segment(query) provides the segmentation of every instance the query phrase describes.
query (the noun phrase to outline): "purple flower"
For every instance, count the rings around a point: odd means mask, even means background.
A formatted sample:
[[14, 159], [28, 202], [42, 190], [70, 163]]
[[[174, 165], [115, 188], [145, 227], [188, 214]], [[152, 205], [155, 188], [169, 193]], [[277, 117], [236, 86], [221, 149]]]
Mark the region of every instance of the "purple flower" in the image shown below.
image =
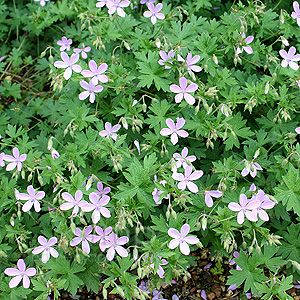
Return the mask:
[[80, 52], [82, 57], [82, 58], [86, 59], [87, 57], [87, 52], [90, 52], [91, 51], [91, 47], [87, 46], [86, 48], [83, 42], [82, 47], [83, 48], [76, 48], [75, 47], [74, 52], [79, 54]]
[[26, 160], [27, 156], [28, 155], [24, 154], [20, 155], [19, 149], [16, 147], [14, 147], [12, 151], [13, 156], [8, 155], [4, 155], [3, 158], [4, 161], [11, 162], [6, 166], [6, 170], [9, 171], [13, 170], [16, 166], [18, 171], [21, 171], [22, 167], [22, 162]]
[[60, 155], [57, 150], [56, 150], [52, 148], [51, 151], [51, 155], [54, 160], [60, 157]]
[[107, 194], [110, 193], [111, 189], [112, 188], [108, 187], [103, 188], [103, 184], [102, 182], [98, 182], [97, 185], [97, 189], [99, 189], [95, 191], [96, 195], [97, 193], [99, 197], [103, 197], [102, 196]]
[[247, 39], [245, 33], [243, 33], [241, 34], [242, 40], [241, 45], [242, 43], [241, 49], [238, 45], [236, 52], [237, 56], [238, 55], [243, 52], [243, 50], [249, 54], [253, 53], [253, 50], [251, 46], [244, 46], [250, 44], [254, 39], [254, 37], [252, 36], [248, 36]]
[[88, 242], [95, 243], [99, 241], [100, 237], [95, 235], [93, 235], [90, 233], [94, 230], [93, 229], [92, 225], [89, 225], [88, 227], [83, 230], [81, 230], [78, 228], [77, 227], [74, 233], [77, 237], [74, 238], [70, 243], [71, 246], [75, 246], [82, 242], [82, 250], [88, 254], [90, 253], [90, 246]]
[[286, 50], [282, 49], [279, 52], [279, 53], [283, 59], [281, 63], [282, 68], [283, 67], [287, 67], [288, 65], [294, 70], [298, 70], [299, 68], [298, 64], [294, 61], [299, 61], [300, 59], [300, 54], [295, 55], [296, 51], [296, 49], [293, 45], [286, 53]]
[[105, 137], [109, 137], [109, 136], [114, 140], [116, 141], [118, 135], [114, 132], [117, 132], [121, 127], [122, 126], [118, 124], [113, 126], [112, 128], [111, 123], [107, 122], [105, 124], [105, 130], [100, 131], [99, 134], [100, 136]]
[[202, 170], [198, 171], [197, 170], [192, 173], [193, 167], [194, 166], [189, 165], [185, 167], [185, 172], [184, 174], [180, 173], [174, 173], [172, 174], [172, 178], [178, 181], [180, 181], [178, 184], [178, 188], [185, 191], [186, 187], [193, 193], [197, 193], [199, 189], [198, 190], [198, 186], [194, 183], [192, 181], [200, 178], [203, 176], [203, 172]]
[[24, 193], [19, 193], [18, 190], [15, 189], [15, 196], [17, 200], [27, 200], [27, 202], [22, 206], [22, 210], [25, 212], [29, 211], [32, 207], [34, 204], [34, 208], [36, 212], [39, 212], [41, 210], [39, 200], [43, 199], [45, 197], [45, 193], [46, 192], [42, 191], [35, 193], [35, 190], [32, 185], [31, 185], [27, 187], [28, 194]]
[[154, 3], [157, 1], [155, 0], [140, 0], [140, 4], [143, 4]]
[[162, 291], [154, 290], [153, 291], [153, 295], [152, 300], [168, 300], [164, 298], [160, 298], [160, 295], [164, 293]]
[[237, 211], [238, 213], [237, 218], [237, 222], [241, 225], [244, 221], [245, 215], [248, 220], [255, 222], [258, 220], [257, 215], [253, 210], [259, 207], [261, 202], [257, 200], [253, 200], [249, 201], [246, 196], [245, 194], [241, 194], [239, 200], [240, 204], [236, 203], [237, 202], [232, 202], [228, 204], [228, 208], [233, 211]]
[[100, 7], [99, 8], [106, 6], [105, 5], [107, 6], [107, 3], [111, 0], [96, 0], [99, 2], [96, 3], [96, 7]]
[[38, 238], [38, 242], [43, 246], [39, 246], [35, 248], [31, 253], [35, 255], [38, 254], [42, 252], [42, 256], [41, 259], [43, 263], [47, 263], [49, 260], [51, 255], [55, 258], [56, 258], [60, 255], [59, 254], [52, 246], [57, 243], [57, 238], [55, 237], [50, 238], [48, 242], [44, 236], [39, 236]]
[[17, 265], [18, 269], [14, 268], [6, 268], [4, 272], [4, 273], [9, 276], [13, 276], [15, 277], [11, 279], [9, 283], [9, 287], [12, 288], [16, 287], [20, 282], [22, 279], [23, 281], [23, 286], [26, 290], [30, 285], [30, 281], [29, 277], [33, 276], [37, 273], [35, 268], [28, 268], [26, 271], [26, 266], [24, 261], [23, 259], [19, 259], [17, 263]]
[[159, 54], [161, 58], [158, 62], [160, 65], [164, 65], [165, 67], [165, 69], [171, 69], [171, 66], [165, 65], [165, 61], [166, 62], [170, 64], [174, 64], [172, 63], [174, 62], [169, 60], [175, 56], [175, 52], [174, 50], [170, 50], [168, 53], [168, 54], [164, 51], [160, 50], [162, 51], [159, 51]]
[[294, 13], [293, 11], [291, 15], [293, 19], [297, 19], [297, 23], [299, 27], [300, 25], [300, 14], [299, 3], [296, 1], [293, 2]]
[[[238, 251], [234, 251], [233, 256], [235, 257], [229, 261], [229, 265], [233, 265], [237, 263], [236, 262], [235, 263], [234, 258], [237, 258], [237, 260], [239, 256], [239, 252]], [[242, 270], [242, 268], [237, 265], [236, 266], [236, 270]], [[247, 251], [244, 251], [245, 254], [247, 254]]]
[[89, 101], [92, 103], [94, 103], [95, 99], [95, 93], [98, 93], [102, 91], [103, 90], [103, 86], [99, 85], [95, 86], [93, 80], [89, 80], [91, 81], [88, 83], [87, 82], [82, 80], [81, 82], [80, 80], [80, 84], [82, 88], [86, 89], [86, 91], [80, 93], [79, 95], [79, 99], [82, 100], [87, 99], [85, 98], [89, 97]]
[[42, 6], [45, 6], [46, 2], [50, 0], [33, 0], [36, 2], [40, 2], [41, 7]]
[[179, 300], [179, 298], [175, 293], [172, 297], [172, 300]]
[[266, 213], [264, 209], [271, 209], [275, 206], [275, 202], [271, 201], [268, 195], [265, 195], [264, 191], [260, 190], [259, 190], [255, 196], [253, 196], [252, 200], [258, 200], [260, 203], [259, 207], [258, 207], [255, 209], [254, 210], [258, 215], [263, 221], [269, 221], [269, 217], [267, 213]]
[[187, 156], [188, 154], [188, 148], [186, 147], [184, 147], [181, 153], [182, 154], [176, 153], [173, 154], [173, 158], [174, 158], [176, 162], [176, 166], [174, 170], [173, 168], [173, 172], [176, 171], [176, 168], [180, 168], [181, 166], [184, 168], [189, 165], [196, 160], [196, 156], [194, 155]]
[[81, 200], [83, 195], [82, 191], [81, 190], [77, 190], [75, 194], [75, 199], [72, 195], [67, 192], [62, 193], [62, 197], [66, 202], [60, 205], [60, 209], [63, 210], [68, 210], [72, 208], [73, 208], [72, 215], [72, 216], [76, 216], [78, 213], [80, 208], [85, 205], [88, 204], [85, 200]]
[[257, 173], [257, 170], [263, 170], [261, 166], [257, 163], [251, 162], [250, 163], [246, 162], [246, 165], [244, 169], [242, 170], [241, 175], [244, 177], [248, 175], [250, 171], [250, 174], [252, 178], [256, 177]]
[[1, 153], [0, 156], [0, 167], [4, 167], [5, 165], [5, 160], [4, 159], [5, 153]]
[[108, 8], [108, 14], [114, 14], [116, 12], [121, 17], [125, 17], [125, 13], [123, 9], [121, 8], [126, 7], [128, 7], [130, 5], [130, 1], [124, 0], [126, 1], [116, 0], [108, 0], [106, 4]]
[[64, 51], [65, 50], [69, 51], [70, 50], [70, 46], [72, 43], [72, 39], [68, 39], [64, 36], [63, 35], [62, 40], [60, 40], [56, 43], [61, 46], [60, 49], [60, 51]]
[[202, 299], [207, 300], [207, 296], [205, 290], [201, 290], [201, 294], [200, 295]]
[[253, 185], [252, 183], [249, 189], [249, 191], [255, 191], [256, 190], [256, 186], [253, 182]]
[[108, 81], [108, 77], [106, 75], [102, 75], [102, 73], [103, 73], [107, 70], [108, 66], [106, 63], [102, 63], [98, 68], [96, 63], [93, 59], [89, 62], [89, 66], [90, 70], [84, 70], [80, 73], [85, 77], [92, 77], [91, 81], [95, 84], [94, 85], [98, 84], [98, 81], [105, 83]]
[[[153, 193], [152, 191], [153, 199], [157, 205], [160, 205], [162, 202], [162, 200], [159, 200], [159, 198], [160, 194], [164, 193], [164, 192], [155, 187]], [[165, 180], [160, 180], [162, 181], [158, 182], [164, 186], [168, 182]], [[158, 176], [154, 175], [154, 181], [157, 181], [157, 177]], [[169, 199], [169, 193], [168, 195], [163, 199]]]
[[122, 257], [126, 257], [129, 255], [128, 254], [127, 250], [121, 246], [127, 243], [128, 243], [129, 239], [127, 236], [123, 236], [119, 238], [117, 236], [115, 233], [111, 233], [108, 237], [107, 235], [107, 239], [102, 242], [101, 246], [103, 250], [101, 251], [103, 251], [108, 248], [108, 251], [106, 257], [109, 261], [112, 261], [115, 255], [115, 252]]
[[[157, 275], [158, 274], [160, 278], [164, 278], [165, 277], [164, 274], [165, 272], [163, 268], [161, 267], [164, 265], [168, 264], [168, 261], [167, 260], [162, 258], [161, 256], [158, 257], [161, 259], [161, 263], [159, 263], [159, 267], [157, 271]], [[150, 266], [153, 270], [155, 267], [155, 263], [151, 263], [153, 264], [150, 264]]]
[[97, 226], [95, 228], [96, 233], [98, 234], [100, 239], [99, 242], [99, 247], [102, 252], [106, 251], [105, 250], [105, 249], [102, 245], [103, 241], [107, 240], [107, 238], [112, 231], [112, 227], [111, 226], [107, 227], [104, 231], [101, 227]]
[[211, 190], [213, 191], [206, 191], [204, 192], [205, 198], [205, 202], [208, 207], [212, 207], [213, 205], [213, 201], [212, 197], [216, 198], [220, 198], [222, 196], [222, 192], [215, 190]]
[[58, 68], [66, 68], [66, 70], [64, 72], [64, 78], [67, 80], [71, 78], [72, 74], [72, 70], [77, 73], [80, 73], [82, 69], [76, 62], [79, 60], [79, 54], [75, 53], [72, 54], [70, 58], [69, 57], [67, 53], [63, 52], [61, 52], [61, 57], [63, 61], [58, 61], [54, 62], [54, 66]]
[[181, 253], [185, 255], [189, 255], [190, 251], [189, 244], [193, 245], [199, 243], [199, 239], [197, 237], [191, 236], [187, 236], [190, 230], [190, 226], [188, 224], [184, 224], [181, 228], [180, 233], [177, 229], [171, 228], [168, 231], [168, 235], [174, 239], [169, 242], [169, 247], [170, 249], [174, 249], [179, 246]]
[[150, 294], [150, 290], [148, 288], [149, 283], [144, 281], [143, 279], [139, 287], [141, 290], [148, 294]]
[[296, 133], [299, 134], [300, 134], [300, 127], [297, 127], [295, 130]]
[[186, 66], [187, 66], [188, 72], [191, 76], [192, 72], [199, 72], [203, 69], [199, 66], [194, 65], [200, 60], [200, 56], [198, 55], [192, 56], [192, 53], [188, 53], [187, 58], [185, 61], [180, 55], [177, 56], [177, 60], [183, 62], [185, 62]]
[[147, 3], [147, 8], [148, 6], [149, 11], [145, 11], [143, 15], [145, 17], [151, 17], [151, 21], [153, 25], [156, 24], [158, 18], [159, 19], [164, 19], [165, 17], [166, 16], [162, 13], [159, 13], [159, 11], [163, 8], [163, 4], [162, 3], [158, 3], [155, 7], [154, 4], [150, 2], [151, 3]]
[[181, 137], [185, 138], [190, 134], [184, 130], [180, 130], [185, 124], [185, 120], [186, 119], [177, 117], [177, 121], [176, 126], [173, 120], [169, 118], [166, 121], [166, 123], [169, 128], [165, 128], [161, 129], [160, 134], [163, 136], [171, 135], [171, 142], [174, 146], [178, 141], [178, 135]]
[[192, 95], [188, 94], [194, 92], [198, 89], [198, 85], [194, 83], [191, 83], [188, 87], [187, 84], [187, 80], [185, 77], [181, 77], [179, 80], [179, 84], [180, 86], [173, 84], [170, 86], [170, 90], [175, 93], [177, 93], [177, 95], [175, 97], [175, 101], [176, 103], [180, 103], [182, 100], [184, 98], [188, 104], [192, 105], [195, 103], [195, 99]]

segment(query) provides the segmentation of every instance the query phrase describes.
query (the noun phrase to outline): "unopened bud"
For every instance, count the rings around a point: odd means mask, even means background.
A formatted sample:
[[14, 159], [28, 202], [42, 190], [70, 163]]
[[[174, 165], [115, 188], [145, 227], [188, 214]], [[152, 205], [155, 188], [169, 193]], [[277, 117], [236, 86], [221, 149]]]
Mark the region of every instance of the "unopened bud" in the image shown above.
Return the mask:
[[76, 231], [76, 226], [72, 221], [70, 227], [73, 233], [74, 232]]
[[284, 24], [285, 19], [284, 21], [284, 19], [283, 10], [281, 9], [280, 15], [279, 19], [282, 24]]
[[130, 46], [129, 45], [126, 41], [122, 41], [124, 42], [124, 45], [127, 50], [131, 50]]
[[251, 254], [253, 251], [253, 246], [250, 246], [248, 250], [249, 250], [249, 254]]
[[208, 64], [206, 62], [204, 66], [204, 71], [207, 72], [208, 70]]
[[175, 211], [172, 209], [171, 213], [172, 217], [176, 220], [177, 219], [177, 215]]
[[261, 254], [261, 249], [257, 244], [256, 249], [257, 253], [260, 254]]
[[50, 54], [49, 58], [49, 62], [52, 64], [54, 60], [53, 56]]
[[156, 39], [155, 43], [157, 48], [160, 48], [161, 47], [161, 43], [159, 39], [160, 38], [156, 38]]
[[76, 252], [75, 258], [78, 264], [82, 263], [81, 262], [80, 255], [77, 253]]
[[255, 159], [259, 156], [260, 152], [260, 148], [258, 148], [255, 153], [254, 155], [254, 159]]
[[291, 260], [290, 260], [293, 266], [299, 270], [300, 272], [300, 264], [298, 262]]
[[31, 180], [33, 176], [33, 174], [31, 172], [28, 176], [27, 181], [31, 181]]
[[143, 112], [146, 112], [147, 108], [147, 106], [144, 102], [142, 105]]
[[214, 61], [217, 66], [218, 64], [218, 59], [216, 55], [214, 53], [213, 55], [213, 61]]
[[205, 231], [207, 227], [207, 215], [204, 215], [201, 221], [202, 225], [202, 230]]
[[[166, 212], [166, 218], [168, 221], [170, 217], [170, 213], [169, 208]], [[13, 225], [12, 224], [12, 226], [13, 226]]]
[[127, 130], [128, 128], [128, 124], [125, 118], [123, 117], [121, 117], [121, 122], [123, 127]]
[[53, 137], [50, 137], [50, 139], [48, 141], [47, 149], [50, 150], [52, 149], [53, 143]]
[[106, 288], [104, 287], [103, 286], [102, 292], [104, 299], [108, 299], [107, 298], [108, 293]]
[[269, 81], [266, 83], [265, 90], [265, 94], [268, 94], [270, 86], [270, 82]]
[[14, 226], [15, 225], [14, 218], [15, 217], [11, 216], [10, 221], [11, 226]]

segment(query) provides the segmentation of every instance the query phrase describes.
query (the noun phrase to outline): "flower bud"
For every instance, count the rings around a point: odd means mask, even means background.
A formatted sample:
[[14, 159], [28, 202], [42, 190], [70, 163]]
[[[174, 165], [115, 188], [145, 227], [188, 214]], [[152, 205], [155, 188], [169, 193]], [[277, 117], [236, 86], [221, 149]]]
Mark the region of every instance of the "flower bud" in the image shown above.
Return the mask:
[[166, 218], [168, 221], [170, 217], [170, 213], [169, 208], [166, 212]]
[[119, 286], [117, 286], [116, 289], [118, 293], [119, 293], [122, 298], [124, 298], [125, 295], [123, 289]]
[[171, 213], [172, 217], [176, 220], [177, 219], [177, 215], [175, 211], [172, 209]]
[[218, 64], [218, 59], [216, 55], [214, 53], [213, 55], [213, 61], [214, 61], [217, 66]]
[[160, 38], [156, 38], [156, 39], [155, 43], [157, 48], [160, 48], [161, 47], [161, 43], [159, 39]]
[[70, 227], [73, 233], [74, 232], [76, 231], [76, 226], [73, 222], [72, 220]]
[[283, 10], [281, 9], [280, 15], [279, 19], [282, 24], [284, 24], [285, 19], [284, 21], [284, 19]]
[[133, 252], [133, 257], [135, 261], [138, 259], [138, 251], [136, 247], [134, 247]]
[[251, 245], [248, 250], [249, 250], [249, 254], [251, 254], [253, 251], [253, 246]]
[[53, 137], [50, 137], [48, 141], [47, 149], [50, 151], [52, 149], [53, 143]]
[[49, 62], [52, 64], [54, 60], [53, 56], [50, 54], [49, 58]]
[[270, 82], [268, 81], [265, 86], [265, 92], [264, 90], [265, 94], [268, 94], [270, 87]]
[[131, 50], [130, 46], [129, 45], [126, 41], [123, 41], [124, 45], [127, 50]]
[[124, 117], [120, 117], [122, 118], [120, 119], [123, 127], [127, 130], [128, 128], [128, 124], [125, 118]]
[[201, 221], [202, 225], [202, 230], [205, 231], [207, 227], [207, 215], [206, 214], [204, 215], [203, 216]]
[[104, 299], [107, 299], [107, 294], [108, 296], [107, 289], [104, 287], [103, 287], [102, 292]]
[[81, 262], [80, 255], [77, 253], [76, 252], [75, 258], [78, 264], [82, 263]]

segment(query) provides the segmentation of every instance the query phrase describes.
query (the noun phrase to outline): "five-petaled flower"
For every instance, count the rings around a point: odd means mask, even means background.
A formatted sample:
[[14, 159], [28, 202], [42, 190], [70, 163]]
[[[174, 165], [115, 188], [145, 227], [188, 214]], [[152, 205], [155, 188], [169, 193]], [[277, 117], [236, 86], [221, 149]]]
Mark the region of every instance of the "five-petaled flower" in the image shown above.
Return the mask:
[[86, 99], [88, 96], [91, 103], [94, 103], [95, 99], [95, 93], [98, 93], [102, 91], [103, 90], [103, 86], [99, 85], [95, 86], [93, 80], [90, 80], [88, 84], [87, 82], [83, 80], [81, 81], [80, 82], [80, 86], [85, 89], [87, 90], [79, 94], [79, 99], [82, 100]]
[[62, 193], [62, 197], [66, 202], [60, 205], [60, 209], [63, 210], [68, 210], [72, 208], [73, 208], [72, 215], [72, 216], [76, 216], [78, 214], [79, 210], [82, 206], [87, 204], [87, 201], [83, 200], [81, 200], [83, 195], [82, 191], [81, 190], [77, 190], [75, 194], [75, 199], [70, 193], [66, 192]]
[[192, 105], [195, 103], [195, 99], [192, 95], [188, 94], [194, 92], [198, 89], [198, 85], [194, 83], [191, 83], [191, 84], [187, 86], [187, 80], [185, 77], [181, 77], [179, 80], [179, 84], [180, 86], [173, 84], [170, 86], [170, 90], [175, 93], [177, 93], [177, 95], [175, 97], [175, 101], [176, 103], [180, 103], [182, 100], [184, 98], [188, 104]]
[[198, 243], [200, 242], [198, 238], [193, 236], [187, 236], [190, 230], [190, 226], [188, 224], [184, 224], [181, 228], [180, 233], [177, 229], [171, 228], [168, 231], [168, 235], [174, 239], [169, 242], [169, 247], [170, 249], [174, 249], [179, 246], [181, 253], [185, 255], [189, 255], [190, 251], [189, 244], [193, 245]]
[[13, 156], [9, 155], [4, 155], [3, 158], [4, 161], [11, 162], [6, 166], [6, 170], [9, 171], [13, 170], [16, 166], [18, 171], [21, 171], [22, 167], [22, 162], [26, 160], [27, 156], [28, 155], [24, 154], [20, 155], [19, 149], [16, 147], [14, 147], [12, 151]]
[[112, 227], [110, 226], [103, 230], [101, 227], [97, 226], [95, 226], [95, 231], [98, 235], [100, 239], [99, 242], [99, 247], [102, 252], [106, 251], [104, 250], [106, 249], [102, 247], [102, 245], [103, 241], [107, 240], [107, 238], [112, 231]]
[[115, 255], [115, 252], [122, 257], [126, 257], [129, 255], [128, 254], [127, 250], [121, 246], [127, 243], [128, 243], [129, 239], [127, 236], [123, 236], [119, 238], [117, 236], [115, 233], [111, 233], [110, 235], [106, 237], [106, 238], [101, 244], [101, 250], [103, 251], [108, 248], [109, 248], [106, 256], [109, 261], [112, 261]]
[[265, 209], [270, 209], [274, 207], [276, 203], [271, 200], [270, 200], [269, 196], [264, 193], [264, 191], [260, 190], [259, 189], [257, 193], [254, 197], [253, 195], [253, 200], [258, 200], [260, 203], [259, 207], [254, 210], [260, 218], [261, 220], [265, 221], [269, 221], [269, 217], [267, 213], [266, 214]]
[[96, 3], [96, 7], [100, 7], [99, 8], [106, 6], [105, 5], [107, 6], [107, 3], [111, 0], [96, 0], [99, 2]]
[[[161, 259], [161, 263], [158, 263], [159, 267], [157, 271], [157, 275], [158, 274], [160, 278], [165, 278], [164, 274], [165, 272], [163, 268], [161, 267], [164, 265], [168, 264], [168, 261], [160, 256], [159, 257], [160, 261]], [[155, 269], [155, 263], [151, 263], [150, 266], [153, 269]]]
[[68, 51], [70, 50], [70, 46], [72, 43], [72, 39], [68, 39], [64, 36], [63, 35], [62, 40], [60, 40], [56, 43], [61, 46], [60, 49], [60, 51], [66, 51], [64, 50]]
[[212, 197], [216, 198], [220, 198], [222, 196], [222, 192], [216, 190], [212, 190], [210, 191], [206, 191], [204, 192], [205, 198], [205, 202], [208, 207], [212, 207], [213, 205], [213, 201]]
[[93, 229], [92, 225], [90, 225], [83, 230], [82, 230], [78, 228], [77, 227], [74, 233], [76, 236], [70, 243], [71, 246], [75, 246], [82, 242], [82, 250], [88, 254], [90, 253], [90, 246], [88, 242], [95, 243], [99, 241], [100, 239], [100, 237], [96, 235], [92, 235], [91, 233], [93, 230]]
[[128, 7], [130, 5], [130, 1], [124, 0], [126, 1], [118, 0], [108, 0], [106, 3], [107, 8], [108, 6], [108, 14], [114, 14], [116, 12], [121, 17], [125, 17], [125, 11], [121, 8]]
[[111, 123], [107, 122], [105, 124], [105, 130], [100, 131], [99, 134], [100, 136], [105, 137], [109, 137], [109, 136], [114, 140], [116, 141], [118, 135], [114, 132], [117, 132], [121, 127], [121, 125], [120, 124], [114, 125], [112, 128]]
[[192, 72], [199, 72], [203, 69], [199, 66], [195, 65], [200, 59], [200, 56], [198, 55], [196, 55], [193, 57], [192, 53], [188, 53], [186, 60], [179, 55], [177, 56], [177, 60], [183, 62], [185, 62], [186, 66], [187, 66], [188, 72], [191, 76]]
[[40, 2], [41, 7], [42, 6], [45, 6], [46, 2], [50, 0], [33, 0], [36, 2]]
[[171, 170], [174, 172], [179, 168], [182, 166], [184, 169], [189, 165], [196, 160], [196, 156], [194, 155], [192, 155], [188, 156], [188, 148], [186, 147], [184, 147], [181, 153], [182, 154], [176, 153], [173, 154], [173, 158], [175, 159], [176, 163], [173, 169]]
[[42, 256], [41, 259], [43, 263], [47, 263], [49, 261], [50, 257], [50, 255], [56, 258], [60, 255], [59, 254], [52, 246], [57, 243], [57, 238], [55, 237], [51, 237], [48, 242], [47, 239], [43, 236], [39, 236], [38, 238], [38, 242], [42, 245], [37, 247], [31, 253], [35, 255], [38, 254], [42, 252]]
[[163, 8], [163, 4], [162, 3], [158, 3], [155, 7], [153, 3], [149, 2], [148, 4], [147, 2], [147, 6], [149, 10], [150, 11], [145, 11], [143, 15], [145, 17], [151, 17], [151, 21], [153, 25], [156, 24], [158, 18], [159, 19], [164, 19], [165, 17], [165, 15], [164, 14], [159, 12]]
[[159, 54], [161, 58], [158, 62], [160, 65], [164, 65], [165, 67], [165, 69], [171, 69], [171, 66], [169, 66], [165, 64], [166, 62], [170, 64], [173, 64], [173, 61], [169, 61], [175, 56], [175, 52], [174, 50], [170, 50], [168, 53], [168, 54], [164, 51], [160, 50], [162, 51], [159, 51]]
[[87, 46], [86, 48], [83, 42], [82, 47], [83, 48], [76, 48], [75, 47], [74, 52], [79, 54], [80, 52], [82, 57], [82, 58], [86, 59], [87, 57], [87, 52], [90, 52], [91, 51], [91, 47]]
[[45, 193], [44, 191], [40, 191], [36, 193], [35, 194], [35, 190], [32, 185], [31, 185], [27, 187], [27, 191], [28, 193], [29, 194], [17, 192], [19, 191], [15, 189], [15, 196], [17, 200], [23, 200], [28, 201], [22, 206], [22, 210], [25, 212], [29, 211], [32, 207], [34, 204], [34, 208], [36, 212], [39, 212], [41, 210], [39, 200], [43, 199], [45, 197]]
[[98, 84], [98, 81], [105, 83], [108, 81], [108, 77], [107, 76], [102, 74], [103, 73], [107, 70], [108, 66], [106, 63], [102, 63], [98, 68], [96, 63], [93, 59], [89, 62], [89, 66], [90, 70], [84, 70], [80, 73], [85, 77], [92, 77], [91, 81], [95, 84], [94, 85]]
[[242, 170], [241, 175], [244, 177], [248, 175], [250, 172], [251, 177], [254, 178], [257, 174], [257, 170], [263, 170], [261, 166], [256, 162], [246, 162], [245, 164], [245, 168]]
[[61, 52], [61, 57], [63, 61], [58, 61], [54, 62], [54, 66], [58, 68], [66, 68], [66, 70], [64, 72], [64, 78], [67, 80], [71, 78], [72, 74], [72, 70], [75, 72], [80, 73], [82, 69], [76, 62], [79, 60], [79, 54], [77, 53], [73, 53], [70, 58], [66, 52]]
[[98, 182], [97, 185], [97, 190], [95, 191], [96, 195], [97, 193], [99, 197], [103, 197], [102, 196], [107, 194], [110, 193], [111, 189], [110, 187], [105, 187], [104, 189], [103, 184], [102, 182]]
[[185, 120], [186, 119], [177, 117], [177, 119], [176, 126], [173, 120], [169, 118], [167, 118], [166, 123], [169, 128], [165, 128], [161, 129], [160, 133], [162, 136], [166, 136], [171, 135], [171, 142], [174, 146], [178, 141], [178, 135], [181, 137], [185, 138], [190, 134], [184, 130], [179, 129], [182, 128], [185, 124]]
[[299, 27], [300, 25], [300, 14], [299, 3], [296, 1], [294, 1], [293, 3], [294, 13], [293, 11], [291, 15], [292, 17], [292, 18], [297, 20], [297, 23]]
[[248, 200], [245, 194], [241, 194], [239, 200], [240, 204], [236, 203], [237, 202], [232, 202], [228, 204], [228, 208], [233, 211], [237, 211], [238, 213], [237, 217], [237, 221], [240, 225], [241, 224], [245, 221], [245, 215], [247, 219], [254, 222], [258, 221], [257, 214], [254, 210], [260, 206], [260, 201], [256, 200]]
[[19, 259], [17, 263], [17, 265], [18, 269], [14, 268], [6, 268], [4, 272], [7, 276], [13, 276], [15, 277], [11, 279], [9, 283], [9, 287], [12, 288], [16, 287], [20, 282], [22, 279], [23, 281], [23, 286], [26, 290], [30, 285], [30, 281], [29, 277], [33, 276], [37, 273], [35, 268], [28, 268], [26, 271], [26, 266], [24, 261], [23, 259]]
[[298, 64], [295, 62], [300, 60], [300, 54], [295, 55], [296, 51], [296, 49], [293, 45], [286, 53], [286, 50], [282, 49], [279, 52], [279, 53], [283, 59], [281, 63], [282, 68], [283, 67], [287, 67], [288, 65], [294, 70], [298, 70], [299, 68]]
[[251, 46], [245, 46], [251, 43], [254, 39], [254, 37], [252, 36], [248, 36], [247, 39], [245, 33], [242, 33], [241, 36], [242, 38], [241, 47], [241, 49], [239, 45], [237, 48], [236, 53], [238, 55], [243, 52], [243, 49], [246, 53], [250, 54], [253, 53], [253, 50]]
[[186, 187], [193, 193], [197, 193], [199, 189], [198, 190], [198, 186], [194, 183], [192, 181], [196, 180], [202, 177], [203, 175], [203, 171], [201, 170], [197, 171], [197, 170], [192, 173], [193, 167], [192, 165], [187, 165], [185, 168], [185, 172], [184, 174], [175, 172], [172, 174], [172, 178], [178, 181], [180, 181], [178, 184], [178, 188], [185, 191]]

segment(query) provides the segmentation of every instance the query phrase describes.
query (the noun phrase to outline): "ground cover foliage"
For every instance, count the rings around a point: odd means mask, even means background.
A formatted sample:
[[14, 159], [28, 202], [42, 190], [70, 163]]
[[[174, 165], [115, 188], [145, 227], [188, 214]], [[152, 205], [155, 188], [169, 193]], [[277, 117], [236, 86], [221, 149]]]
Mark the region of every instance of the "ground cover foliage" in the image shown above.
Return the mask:
[[286, 293], [300, 278], [300, 248], [299, 239], [300, 195], [299, 94], [300, 78], [297, 61], [299, 61], [300, 10], [297, 2], [275, 1], [162, 1], [82, 1], [1, 1], [0, 6], [0, 101], [1, 105], [0, 128], [0, 174], [1, 178], [0, 191], [0, 294], [1, 299], [47, 299], [50, 294], [57, 300], [63, 288], [74, 296], [80, 287], [97, 293], [100, 286], [105, 298], [108, 291], [121, 295], [125, 299], [162, 299], [164, 295], [158, 291], [163, 282], [169, 283], [180, 276], [189, 277], [188, 267], [195, 264], [195, 258], [189, 253], [203, 246], [208, 248], [217, 264], [229, 259], [232, 269], [226, 283], [232, 289], [243, 286], [245, 296], [263, 299], [293, 299]]

